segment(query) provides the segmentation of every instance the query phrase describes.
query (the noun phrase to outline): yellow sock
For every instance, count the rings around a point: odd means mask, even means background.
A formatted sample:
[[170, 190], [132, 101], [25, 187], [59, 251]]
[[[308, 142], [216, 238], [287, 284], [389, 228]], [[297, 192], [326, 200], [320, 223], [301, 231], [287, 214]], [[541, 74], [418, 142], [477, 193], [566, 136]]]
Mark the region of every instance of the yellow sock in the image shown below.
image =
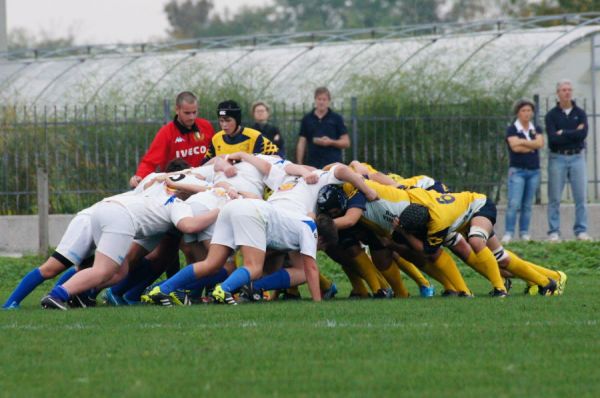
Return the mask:
[[391, 287], [385, 278], [377, 268], [376, 270], [377, 274], [377, 278], [382, 289], [387, 289]]
[[353, 270], [351, 266], [349, 266], [342, 264], [342, 268], [349, 280], [351, 284], [352, 288], [352, 293], [357, 295], [361, 297], [368, 297], [369, 293], [367, 289], [364, 284], [363, 279]]
[[457, 291], [457, 290], [444, 273], [430, 262], [426, 262], [423, 268], [423, 271], [437, 281], [442, 284], [445, 290], [450, 291]]
[[517, 277], [526, 281], [531, 282], [539, 286], [546, 286], [550, 282], [548, 277], [538, 272], [517, 256], [513, 252], [509, 256], [509, 260], [507, 266], [506, 264], [506, 269]]
[[[538, 265], [523, 259], [519, 259], [522, 261], [532, 268], [536, 270], [538, 272], [546, 276], [546, 277], [554, 279], [556, 281], [560, 280], [560, 275], [558, 272]], [[505, 249], [505, 252], [508, 253], [511, 258], [516, 255], [512, 252], [508, 250]]]
[[331, 280], [330, 280], [326, 277], [323, 274], [319, 273], [319, 280], [321, 292], [327, 290], [331, 288], [332, 284]]
[[467, 264], [473, 268], [491, 282], [492, 286], [497, 289], [504, 291], [506, 291], [500, 273], [498, 264], [493, 254], [489, 248], [486, 247], [478, 253], [476, 253], [472, 250], [467, 259]]
[[379, 270], [386, 279], [391, 286], [394, 292], [394, 297], [408, 297], [409, 293], [404, 284], [402, 278], [399, 268], [396, 266], [393, 260], [388, 267], [388, 268], [384, 270]]
[[442, 250], [440, 255], [432, 265], [441, 271], [454, 287], [456, 292], [464, 292], [469, 294], [471, 293], [464, 280], [453, 258], [444, 250]]
[[425, 286], [429, 287], [430, 285], [429, 281], [428, 281], [414, 264], [399, 256], [394, 256], [394, 260], [397, 266], [413, 280], [419, 286]]
[[374, 293], [383, 288], [378, 278], [378, 271], [369, 256], [362, 250], [360, 254], [353, 258], [354, 265], [357, 272], [367, 283], [372, 292]]

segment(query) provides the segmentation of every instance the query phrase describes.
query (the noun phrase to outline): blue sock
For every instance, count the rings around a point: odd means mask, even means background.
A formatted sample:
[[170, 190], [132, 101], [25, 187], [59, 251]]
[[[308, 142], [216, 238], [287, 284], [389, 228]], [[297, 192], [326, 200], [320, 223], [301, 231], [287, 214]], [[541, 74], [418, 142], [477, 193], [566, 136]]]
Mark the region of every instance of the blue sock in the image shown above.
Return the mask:
[[251, 281], [250, 273], [243, 265], [234, 271], [221, 285], [221, 288], [226, 291], [232, 293], [236, 291], [243, 286], [247, 284]]
[[258, 280], [253, 283], [253, 289], [273, 290], [282, 289], [286, 289], [290, 287], [290, 274], [283, 268], [275, 272]]
[[144, 290], [154, 282], [164, 271], [161, 269], [159, 270], [152, 270], [152, 273], [146, 274], [145, 278], [134, 286], [127, 290], [125, 294], [121, 296], [128, 301], [140, 301], [140, 297]]
[[217, 273], [201, 278], [190, 284], [185, 286], [184, 289], [192, 290], [203, 289], [207, 286], [213, 286], [226, 280], [228, 275], [226, 268], [221, 268]]
[[127, 276], [120, 282], [116, 284], [111, 287], [113, 294], [120, 296], [124, 295], [127, 291], [135, 286], [146, 278], [150, 274], [154, 274], [152, 267], [152, 263], [150, 260], [143, 258], [138, 266], [133, 271], [129, 272]]
[[31, 271], [24, 277], [3, 306], [3, 308], [9, 307], [12, 303], [16, 303], [17, 305], [39, 285], [45, 280], [40, 271], [39, 268], [35, 268], [35, 269]]
[[59, 286], [56, 286], [51, 290], [50, 295], [63, 301], [67, 301], [68, 300], [70, 296], [66, 289], [61, 285], [57, 285]]
[[71, 267], [63, 273], [57, 281], [54, 286], [62, 285], [63, 284], [73, 276], [77, 271], [78, 270], [74, 267]]
[[165, 294], [169, 294], [175, 290], [183, 287], [188, 285], [197, 280], [193, 270], [193, 265], [189, 264], [163, 283], [161, 284], [160, 288], [161, 292]]

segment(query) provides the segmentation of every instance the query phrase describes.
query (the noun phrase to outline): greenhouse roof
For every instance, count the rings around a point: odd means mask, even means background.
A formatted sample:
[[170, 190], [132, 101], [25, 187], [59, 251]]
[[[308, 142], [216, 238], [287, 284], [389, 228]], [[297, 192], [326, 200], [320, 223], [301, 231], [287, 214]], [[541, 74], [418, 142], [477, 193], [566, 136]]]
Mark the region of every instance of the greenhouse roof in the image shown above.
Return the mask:
[[289, 103], [307, 102], [315, 86], [326, 85], [337, 95], [348, 96], [409, 80], [421, 91], [435, 86], [438, 95], [448, 95], [459, 85], [469, 85], [485, 91], [507, 92], [529, 82], [537, 70], [568, 46], [600, 30], [600, 12], [508, 20], [481, 21], [461, 24], [432, 24], [398, 27], [274, 35], [242, 36], [198, 39], [155, 44], [113, 45], [73, 47], [49, 51], [25, 50], [0, 54], [0, 96], [4, 103], [18, 103], [39, 105], [82, 104], [125, 102], [139, 104], [158, 98], [172, 98], [177, 92], [188, 89], [197, 91], [202, 95], [220, 92], [223, 88], [238, 90], [255, 98], [269, 98]]

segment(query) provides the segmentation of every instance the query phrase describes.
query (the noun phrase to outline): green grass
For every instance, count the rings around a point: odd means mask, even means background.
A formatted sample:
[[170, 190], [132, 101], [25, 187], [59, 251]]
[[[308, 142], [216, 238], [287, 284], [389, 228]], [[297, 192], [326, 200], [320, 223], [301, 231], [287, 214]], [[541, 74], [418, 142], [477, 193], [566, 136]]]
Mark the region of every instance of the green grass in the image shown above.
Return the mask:
[[[570, 243], [551, 245], [534, 243], [510, 246], [526, 258], [568, 270], [569, 282], [564, 297], [529, 297], [519, 294], [524, 285], [516, 281], [512, 297], [502, 300], [485, 297], [490, 286], [472, 272], [463, 269], [468, 282], [478, 297], [474, 299], [424, 299], [351, 301], [339, 299], [318, 304], [307, 301], [271, 303], [230, 307], [225, 306], [101, 308], [63, 312], [39, 310], [38, 298], [52, 286], [47, 281], [16, 311], [0, 311], [0, 397], [62, 396], [216, 396], [220, 397], [289, 396], [338, 396], [345, 397], [384, 396], [421, 397], [425, 396], [498, 397], [526, 396], [567, 397], [597, 396], [600, 389], [600, 304], [597, 279], [600, 274], [600, 244]], [[4, 300], [17, 281], [39, 258], [0, 259], [0, 297]], [[341, 298], [350, 290], [333, 264], [326, 262], [323, 267], [339, 283]], [[406, 281], [410, 291], [416, 295], [415, 283]]]

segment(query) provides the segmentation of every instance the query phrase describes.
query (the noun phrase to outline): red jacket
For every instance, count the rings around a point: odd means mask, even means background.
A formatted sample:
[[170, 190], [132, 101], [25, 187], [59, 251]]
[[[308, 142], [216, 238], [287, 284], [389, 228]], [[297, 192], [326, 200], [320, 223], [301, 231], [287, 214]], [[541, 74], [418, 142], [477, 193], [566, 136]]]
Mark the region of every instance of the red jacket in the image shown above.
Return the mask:
[[176, 158], [181, 158], [188, 162], [192, 167], [196, 167], [200, 165], [204, 157], [207, 152], [212, 138], [215, 133], [213, 128], [209, 121], [200, 118], [196, 118], [195, 123], [198, 131], [194, 128], [188, 129], [183, 126], [174, 120], [163, 126], [157, 133], [146, 154], [142, 157], [135, 175], [143, 178], [149, 174], [156, 171], [164, 171], [168, 162]]

